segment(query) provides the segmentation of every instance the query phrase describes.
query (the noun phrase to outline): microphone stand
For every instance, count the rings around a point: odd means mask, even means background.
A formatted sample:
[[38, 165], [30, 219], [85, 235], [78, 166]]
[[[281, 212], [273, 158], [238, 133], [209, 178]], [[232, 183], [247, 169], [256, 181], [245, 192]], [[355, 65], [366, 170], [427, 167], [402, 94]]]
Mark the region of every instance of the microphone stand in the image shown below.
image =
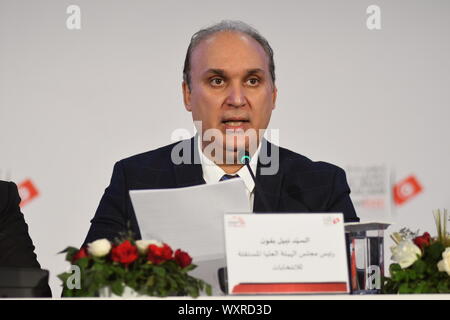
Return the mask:
[[261, 187], [257, 182], [254, 174], [250, 166], [250, 156], [247, 150], [243, 156], [242, 156], [240, 160], [247, 168], [255, 184], [256, 191], [260, 194], [260, 197], [266, 210], [266, 212], [271, 212], [271, 211], [263, 191]]

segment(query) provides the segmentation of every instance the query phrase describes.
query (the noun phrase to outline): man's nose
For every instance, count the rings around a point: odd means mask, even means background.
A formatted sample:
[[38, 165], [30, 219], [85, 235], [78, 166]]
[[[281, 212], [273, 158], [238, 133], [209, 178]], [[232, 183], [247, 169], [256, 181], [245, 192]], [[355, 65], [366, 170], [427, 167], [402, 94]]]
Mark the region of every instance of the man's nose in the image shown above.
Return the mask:
[[240, 85], [235, 85], [231, 86], [229, 90], [226, 102], [227, 105], [233, 107], [240, 107], [245, 106], [247, 102], [246, 99], [245, 92], [244, 88]]

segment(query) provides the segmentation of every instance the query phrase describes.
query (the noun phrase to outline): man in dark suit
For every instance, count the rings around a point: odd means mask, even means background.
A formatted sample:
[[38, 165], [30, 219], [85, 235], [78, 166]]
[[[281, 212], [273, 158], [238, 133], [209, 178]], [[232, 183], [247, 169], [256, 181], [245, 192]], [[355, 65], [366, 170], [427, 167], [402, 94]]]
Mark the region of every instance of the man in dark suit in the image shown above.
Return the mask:
[[[19, 205], [21, 201], [18, 192], [17, 186], [12, 182], [0, 181], [0, 268], [4, 267], [17, 268], [33, 268], [40, 269], [40, 265], [34, 252], [35, 247], [28, 233], [28, 227], [20, 210]], [[39, 294], [41, 296], [51, 297], [50, 288], [46, 284]]]
[[[346, 222], [359, 221], [349, 196], [350, 190], [343, 170], [333, 165], [322, 162], [314, 162], [301, 155], [270, 143], [263, 137], [276, 102], [275, 70], [272, 49], [266, 39], [245, 23], [233, 21], [224, 21], [211, 27], [199, 31], [192, 38], [186, 55], [182, 86], [185, 109], [192, 113], [198, 134], [193, 138], [119, 161], [115, 165], [111, 181], [102, 198], [85, 241], [85, 244], [100, 238], [113, 239], [129, 228], [140, 238], [140, 233], [129, 195], [128, 190], [176, 188], [216, 182], [238, 176], [244, 180], [248, 197], [254, 212], [342, 212]], [[250, 166], [256, 173], [257, 188], [247, 169], [240, 161], [241, 151], [247, 151], [252, 158]], [[273, 167], [277, 170], [264, 170]]]

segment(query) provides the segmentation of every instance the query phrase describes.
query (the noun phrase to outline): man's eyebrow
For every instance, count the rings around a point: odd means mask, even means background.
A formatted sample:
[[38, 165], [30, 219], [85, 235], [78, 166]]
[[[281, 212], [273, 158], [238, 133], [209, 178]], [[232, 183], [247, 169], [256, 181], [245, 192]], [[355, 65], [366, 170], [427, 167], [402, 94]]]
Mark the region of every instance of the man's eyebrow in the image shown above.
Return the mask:
[[225, 70], [221, 69], [216, 69], [212, 68], [205, 71], [205, 74], [213, 74], [218, 75], [224, 77], [225, 77], [225, 73], [226, 74]]
[[251, 69], [247, 70], [247, 75], [251, 75], [259, 73], [264, 73], [264, 70], [259, 68], [253, 68], [255, 69]]
[[[211, 68], [206, 71], [205, 70], [205, 74], [213, 74], [224, 77], [226, 76], [226, 74], [225, 70], [221, 69]], [[264, 73], [264, 70], [260, 68], [251, 68], [253, 69], [248, 69], [246, 73], [247, 76], [259, 73]]]

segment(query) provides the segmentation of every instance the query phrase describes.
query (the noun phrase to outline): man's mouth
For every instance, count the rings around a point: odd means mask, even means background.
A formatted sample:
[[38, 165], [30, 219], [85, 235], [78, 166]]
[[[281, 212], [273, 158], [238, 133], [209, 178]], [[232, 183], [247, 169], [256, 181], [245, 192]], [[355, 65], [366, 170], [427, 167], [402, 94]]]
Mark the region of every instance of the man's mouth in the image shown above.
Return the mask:
[[222, 123], [227, 127], [242, 127], [245, 125], [243, 124], [249, 123], [249, 120], [245, 119], [227, 119], [222, 121]]

